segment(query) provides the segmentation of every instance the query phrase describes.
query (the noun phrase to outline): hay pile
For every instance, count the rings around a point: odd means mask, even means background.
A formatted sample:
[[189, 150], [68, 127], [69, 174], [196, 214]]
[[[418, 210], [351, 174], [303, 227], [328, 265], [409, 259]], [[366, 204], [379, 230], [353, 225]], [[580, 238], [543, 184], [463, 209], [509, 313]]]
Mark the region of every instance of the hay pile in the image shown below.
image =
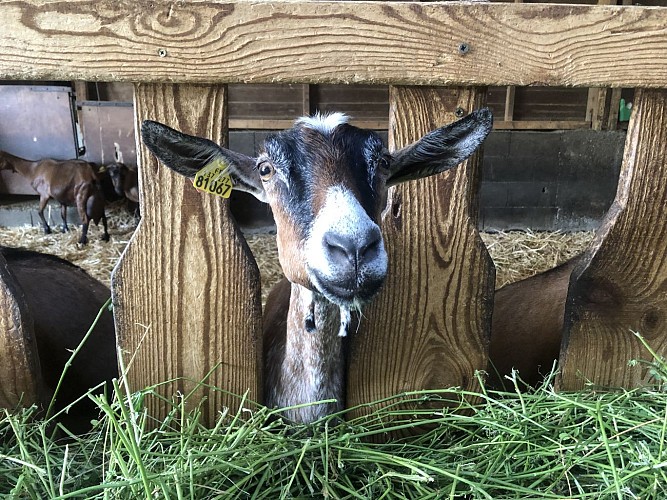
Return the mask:
[[89, 244], [83, 246], [78, 244], [81, 232], [81, 226], [69, 224], [70, 231], [66, 233], [60, 233], [60, 224], [52, 227], [52, 234], [45, 234], [40, 226], [0, 227], [0, 245], [27, 249], [58, 256], [81, 267], [94, 277], [109, 286], [111, 272], [114, 267], [136, 228], [137, 222], [132, 214], [127, 211], [124, 201], [120, 201], [108, 205], [106, 210], [110, 237], [110, 242], [101, 241], [103, 231], [102, 226], [90, 225], [88, 233]]
[[582, 252], [591, 241], [594, 235], [594, 231], [583, 231], [566, 233], [557, 231], [553, 232], [546, 231], [534, 232], [530, 230], [522, 231], [499, 232], [493, 233], [481, 233], [482, 239], [487, 247], [496, 268], [496, 288], [525, 278], [557, 266]]
[[[59, 256], [80, 266], [102, 282], [109, 285], [111, 272], [137, 226], [137, 220], [126, 210], [124, 202], [116, 202], [107, 208], [111, 241], [107, 243], [101, 241], [102, 229], [93, 225], [89, 229], [89, 244], [84, 247], [77, 244], [80, 233], [80, 227], [73, 226], [69, 233], [63, 235], [55, 226], [53, 235], [45, 235], [39, 227], [26, 226], [0, 229], [0, 245], [25, 248]], [[496, 267], [496, 283], [498, 287], [553, 267], [581, 252], [593, 238], [592, 231], [567, 233], [557, 232], [535, 232], [529, 230], [491, 233], [481, 233]], [[262, 275], [263, 302], [272, 285], [281, 279], [283, 274], [279, 264], [275, 236], [270, 233], [246, 234], [248, 243], [258, 263]]]
[[[567, 233], [559, 232], [535, 232], [527, 230], [506, 232], [482, 233], [481, 237], [487, 247], [496, 267], [496, 288], [517, 281], [554, 267], [582, 252], [593, 238], [594, 231], [584, 231]], [[262, 297], [263, 303], [270, 287], [282, 278], [283, 274], [279, 264], [275, 236], [270, 234], [255, 234], [246, 236], [248, 243], [256, 258], [262, 277]]]

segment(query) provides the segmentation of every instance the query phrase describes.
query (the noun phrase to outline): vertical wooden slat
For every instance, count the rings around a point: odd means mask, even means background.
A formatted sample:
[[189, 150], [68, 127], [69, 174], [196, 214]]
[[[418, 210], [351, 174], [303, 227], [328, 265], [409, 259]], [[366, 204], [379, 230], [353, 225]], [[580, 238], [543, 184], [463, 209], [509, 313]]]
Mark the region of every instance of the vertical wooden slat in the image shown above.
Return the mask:
[[310, 116], [313, 112], [316, 105], [313, 98], [313, 86], [309, 84], [301, 84], [302, 94], [302, 116]]
[[32, 320], [29, 316], [22, 290], [14, 278], [10, 273], [4, 258], [0, 255], [0, 408], [14, 408], [18, 405], [28, 406], [40, 402], [41, 377]]
[[608, 89], [598, 88], [590, 88], [588, 94], [588, 99], [586, 113], [586, 121], [591, 123], [591, 128], [594, 130], [602, 130], [603, 126], [606, 124], [608, 115], [606, 117], [606, 102], [608, 93]]
[[606, 130], [615, 130], [618, 128], [619, 112], [620, 102], [622, 94], [622, 89], [615, 88], [611, 90], [611, 95], [609, 107], [609, 113], [607, 116]]
[[506, 89], [505, 107], [504, 114], [504, 122], [510, 122], [514, 120], [514, 114], [515, 98], [516, 90], [515, 86], [507, 86]]
[[[249, 389], [249, 398], [260, 399], [261, 310], [258, 269], [240, 232], [230, 217], [228, 203], [218, 198], [195, 191], [190, 182], [160, 165], [144, 146], [139, 151], [142, 221], [112, 277], [112, 292], [119, 344], [129, 367], [127, 377], [133, 390], [178, 377], [186, 377], [159, 387], [159, 393], [169, 398], [177, 391], [186, 394], [220, 363], [207, 382], [231, 393], [242, 394]], [[225, 142], [227, 133], [226, 86], [140, 84], [135, 87], [136, 131], [144, 119], [157, 120], [190, 134], [207, 137], [217, 142]], [[238, 408], [238, 399], [207, 387], [199, 387], [195, 392], [194, 403], [203, 399], [202, 415], [210, 424], [224, 407]], [[169, 408], [157, 397], [147, 401], [150, 413], [161, 419]]]
[[632, 332], [639, 332], [659, 354], [667, 355], [667, 226], [664, 219], [664, 208], [667, 204], [667, 90], [644, 90], [637, 93], [626, 140], [625, 153], [616, 197], [611, 209], [598, 231], [593, 245], [584, 263], [572, 275], [566, 311], [561, 368], [560, 388], [573, 391], [584, 386], [586, 379], [600, 386], [633, 387], [647, 381], [649, 374], [645, 366], [628, 367], [628, 361], [634, 359], [651, 359], [649, 354]]
[[[602, 130], [609, 121], [609, 110], [606, 106], [607, 98], [611, 89], [603, 88], [590, 88], [588, 92], [588, 97], [586, 113], [586, 121], [591, 123], [591, 128], [594, 130]], [[598, 0], [597, 5], [617, 5], [617, 0]], [[614, 111], [612, 106], [611, 111], [612, 113]]]
[[[381, 293], [365, 311], [359, 331], [352, 336], [348, 383], [348, 405], [352, 406], [411, 390], [448, 388], [454, 386], [470, 389], [477, 387], [474, 371], [486, 368], [494, 278], [493, 264], [477, 232], [476, 196], [481, 156], [477, 154], [456, 169], [427, 179], [406, 183], [392, 190], [383, 226], [389, 259], [388, 278]], [[483, 105], [486, 94], [484, 89], [467, 89], [390, 87], [390, 148], [398, 148], [420, 138], [424, 133], [456, 119], [455, 110], [467, 113]]]

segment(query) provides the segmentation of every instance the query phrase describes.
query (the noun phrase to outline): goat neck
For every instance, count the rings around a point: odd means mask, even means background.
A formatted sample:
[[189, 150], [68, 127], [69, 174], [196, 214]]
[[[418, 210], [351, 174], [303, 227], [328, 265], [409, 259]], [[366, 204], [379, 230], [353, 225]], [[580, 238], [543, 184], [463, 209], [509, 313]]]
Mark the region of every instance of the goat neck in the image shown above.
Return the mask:
[[39, 162], [24, 159], [3, 151], [0, 151], [0, 170], [12, 170], [24, 176], [31, 176]]
[[340, 326], [340, 316], [339, 307], [329, 301], [322, 295], [311, 291], [301, 285], [285, 282], [284, 287], [289, 286], [289, 305], [284, 323], [276, 326], [277, 330], [267, 336], [265, 349], [267, 360], [266, 387], [267, 405], [271, 407], [282, 407], [327, 400], [336, 400], [331, 402], [287, 409], [282, 415], [289, 420], [297, 422], [313, 422], [319, 418], [341, 410], [344, 406], [344, 375], [343, 340], [339, 334]]

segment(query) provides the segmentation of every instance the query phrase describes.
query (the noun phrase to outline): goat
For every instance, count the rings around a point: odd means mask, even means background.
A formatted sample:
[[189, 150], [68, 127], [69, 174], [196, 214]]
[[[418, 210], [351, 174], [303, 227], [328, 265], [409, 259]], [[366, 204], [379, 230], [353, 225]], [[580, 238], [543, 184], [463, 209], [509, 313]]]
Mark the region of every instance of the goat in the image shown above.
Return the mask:
[[351, 310], [359, 310], [377, 294], [386, 277], [388, 260], [379, 223], [387, 198], [387, 188], [399, 183], [432, 175], [454, 167], [473, 153], [491, 131], [493, 118], [489, 109], [481, 109], [454, 123], [431, 132], [415, 143], [390, 154], [376, 132], [353, 127], [343, 113], [301, 118], [289, 129], [267, 137], [262, 154], [253, 158], [225, 149], [208, 140], [187, 135], [155, 122], [144, 121], [141, 131], [144, 144], [166, 166], [191, 179], [203, 167], [214, 161], [226, 164], [235, 188], [250, 193], [271, 206], [276, 224], [279, 261], [289, 283], [283, 283], [276, 292], [289, 297], [289, 307], [274, 309], [267, 304], [264, 325], [265, 402], [269, 407], [285, 407], [329, 399], [336, 402], [320, 405], [307, 405], [287, 410], [284, 417], [296, 422], [310, 422], [344, 408], [344, 377], [345, 361], [342, 342], [351, 321]]
[[61, 214], [63, 221], [63, 232], [68, 230], [66, 214], [68, 206], [76, 206], [82, 223], [82, 232], [79, 243], [86, 244], [89, 224], [91, 220], [97, 224], [102, 221], [104, 229], [102, 240], [109, 241], [109, 236], [107, 226], [107, 221], [104, 209], [104, 199], [98, 184], [98, 179], [92, 164], [82, 160], [66, 160], [62, 161], [50, 159], [31, 161], [13, 155], [4, 151], [0, 151], [0, 170], [10, 170], [28, 179], [33, 189], [39, 194], [40, 198], [38, 214], [46, 234], [51, 232], [43, 213], [49, 199], [54, 198], [61, 206]]
[[106, 167], [113, 184], [116, 194], [125, 197], [132, 202], [139, 203], [138, 178], [137, 168], [129, 167], [123, 163], [117, 162], [107, 165]]
[[[0, 247], [0, 255], [6, 260], [8, 268], [24, 295], [28, 310], [28, 316], [32, 318], [42, 380], [45, 391], [43, 403], [48, 403], [56, 387], [67, 362], [93, 323], [100, 309], [110, 296], [109, 289], [77, 266], [57, 257], [26, 250]], [[73, 360], [57, 393], [55, 409], [60, 410], [99, 384], [106, 384], [97, 391], [111, 390], [110, 381], [118, 376], [114, 322], [110, 311], [104, 311], [87, 342]], [[90, 419], [96, 417], [97, 409], [93, 402], [86, 398], [72, 407], [60, 420], [73, 432], [85, 431], [90, 425]]]
[[560, 354], [564, 317], [570, 277], [579, 260], [575, 258], [550, 270], [502, 287], [495, 293], [489, 353], [489, 376], [486, 384], [493, 389], [503, 389], [506, 376], [510, 375], [513, 369], [517, 370], [520, 378], [528, 387], [535, 387], [549, 373]]

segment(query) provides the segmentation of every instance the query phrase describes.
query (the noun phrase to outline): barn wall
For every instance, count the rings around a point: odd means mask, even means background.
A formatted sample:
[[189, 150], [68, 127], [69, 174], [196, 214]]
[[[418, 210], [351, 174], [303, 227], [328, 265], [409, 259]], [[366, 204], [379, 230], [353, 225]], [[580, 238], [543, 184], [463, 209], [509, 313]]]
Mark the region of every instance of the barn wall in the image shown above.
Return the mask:
[[[541, 230], [587, 230], [595, 228], [608, 209], [615, 195], [622, 157], [625, 137], [625, 131], [596, 131], [580, 130], [546, 132], [524, 131], [493, 131], [485, 143], [482, 179], [480, 193], [480, 228], [485, 230], [530, 229]], [[270, 223], [270, 217], [264, 208], [249, 197], [241, 196], [242, 203], [232, 203], [232, 210], [242, 224], [257, 225], [257, 219]], [[230, 136], [230, 148], [249, 155], [255, 154], [269, 131], [231, 131]], [[381, 132], [385, 141], [387, 132]]]
[[[0, 85], [0, 149], [23, 158], [34, 160], [45, 158], [64, 159], [77, 158], [77, 147], [72, 119], [73, 115], [71, 95], [71, 89], [65, 86], [45, 85]], [[35, 194], [29, 182], [19, 175], [4, 170], [0, 175], [0, 193]]]
[[480, 227], [486, 230], [500, 230], [529, 228], [543, 230], [576, 230], [596, 228], [611, 204], [616, 192], [625, 138], [625, 131], [612, 131], [573, 130], [550, 132], [520, 131], [494, 131], [485, 143], [482, 181], [480, 195]]

